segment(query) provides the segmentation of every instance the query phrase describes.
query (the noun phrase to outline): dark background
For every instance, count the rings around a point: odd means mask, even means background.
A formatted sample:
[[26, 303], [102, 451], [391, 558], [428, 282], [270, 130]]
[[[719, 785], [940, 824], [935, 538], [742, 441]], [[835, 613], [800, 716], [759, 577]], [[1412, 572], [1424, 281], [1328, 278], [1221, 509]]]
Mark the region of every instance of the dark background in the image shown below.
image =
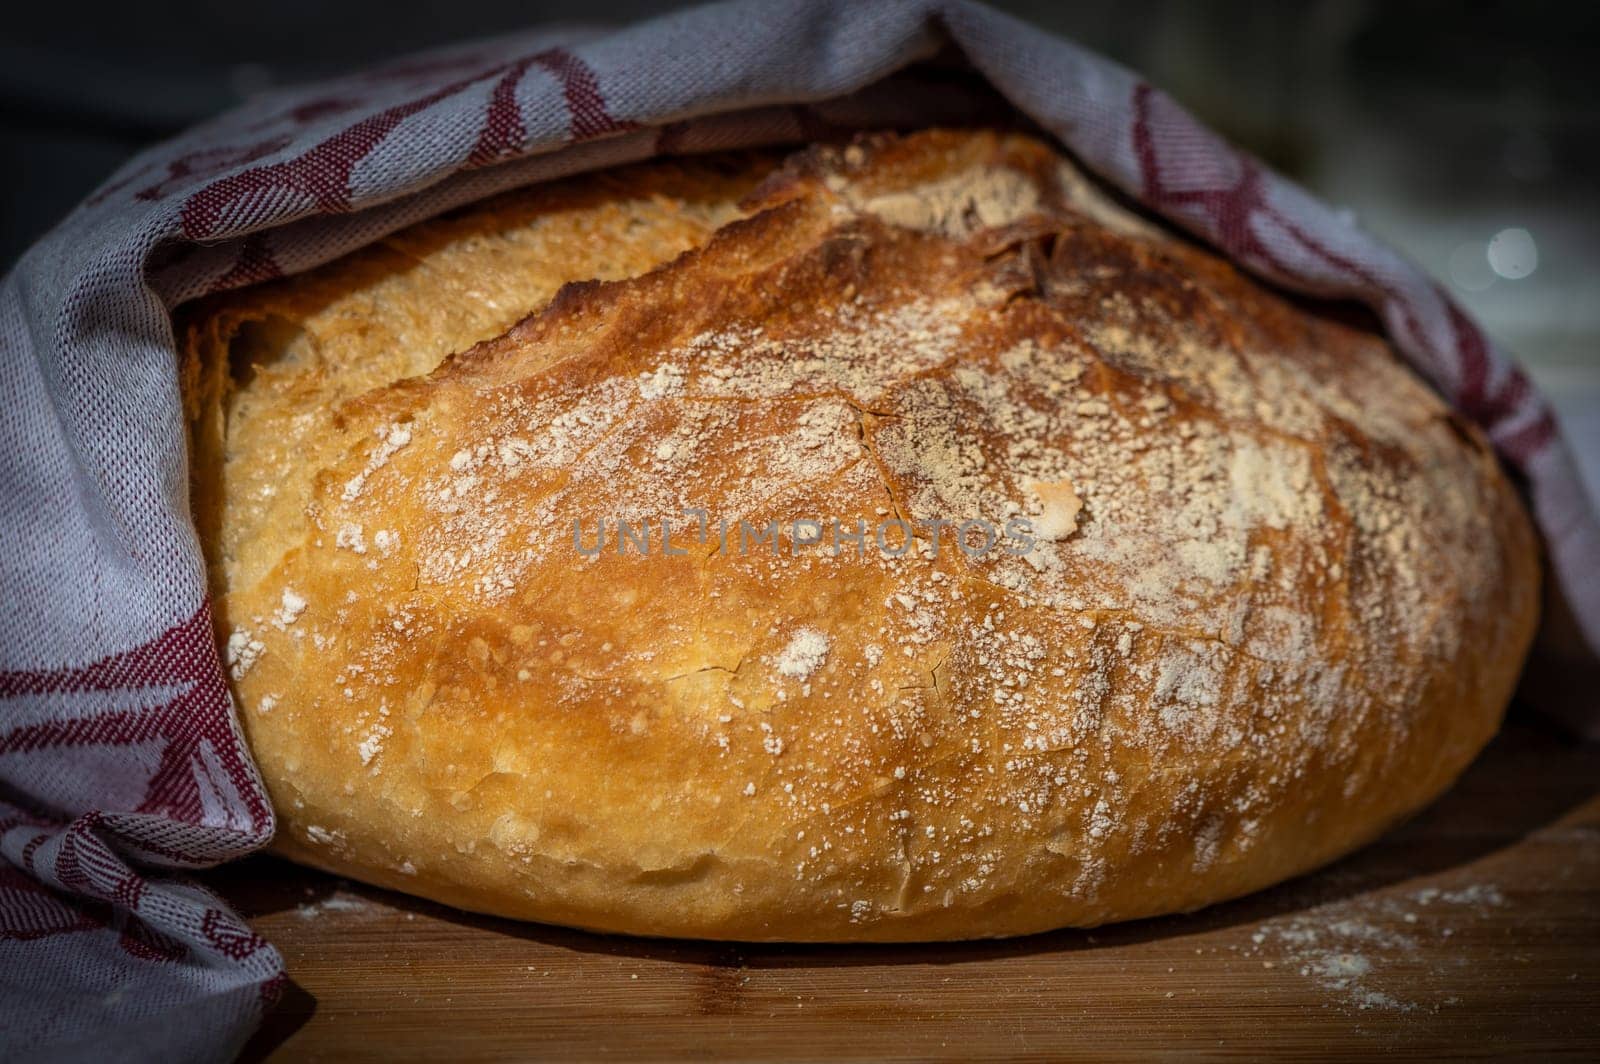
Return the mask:
[[[1591, 488], [1600, 485], [1600, 165], [1600, 4], [1443, 0], [1271, 2], [1232, 0], [999, 0], [998, 6], [1136, 67], [1223, 132], [1361, 219], [1439, 275], [1497, 336], [1519, 354], [1557, 400], [1569, 433], [1586, 454]], [[16, 5], [6, 12], [0, 51], [0, 260], [7, 265], [136, 150], [268, 87], [319, 78], [401, 54], [547, 21], [628, 21], [680, 5], [662, 0], [512, 2], [508, 0], [452, 0], [447, 4], [284, 0], [267, 4], [182, 0], [156, 5], [63, 2]]]

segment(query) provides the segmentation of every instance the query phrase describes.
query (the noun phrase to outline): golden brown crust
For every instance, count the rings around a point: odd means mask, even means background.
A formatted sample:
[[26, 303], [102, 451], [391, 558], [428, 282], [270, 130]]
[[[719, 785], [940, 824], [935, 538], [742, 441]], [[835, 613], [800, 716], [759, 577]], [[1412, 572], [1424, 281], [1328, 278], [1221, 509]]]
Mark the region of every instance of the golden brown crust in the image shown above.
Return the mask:
[[185, 394], [194, 428], [196, 516], [217, 583], [223, 558], [251, 579], [277, 560], [273, 543], [257, 544], [261, 529], [300, 521], [314, 462], [305, 459], [321, 445], [338, 404], [404, 378], [428, 373], [451, 353], [502, 333], [573, 279], [634, 277], [705, 241], [720, 225], [740, 215], [737, 203], [775, 164], [767, 155], [739, 153], [711, 160], [631, 167], [507, 194], [412, 227], [313, 272], [202, 303], [183, 314]]
[[[1048, 149], [1024, 137], [936, 132], [805, 153], [760, 183], [738, 221], [725, 195], [676, 241], [642, 234], [611, 282], [574, 285], [511, 330], [410, 376], [501, 327], [413, 277], [373, 274], [362, 257], [196, 317], [191, 382], [215, 381], [241, 321], [282, 318], [322, 360], [310, 369], [266, 336], [275, 369], [246, 380], [221, 418], [222, 384], [193, 384], [200, 494], [220, 516], [206, 535], [237, 698], [283, 825], [278, 847], [299, 860], [473, 909], [614, 931], [743, 939], [882, 940], [998, 936], [1190, 909], [1267, 885], [1349, 851], [1442, 791], [1494, 732], [1537, 615], [1533, 533], [1492, 454], [1370, 334], [1292, 303], [1109, 204]], [[1037, 548], [1023, 555], [931, 546], [931, 520], [1028, 520]], [[652, 551], [585, 553], [599, 519], [653, 522]], [[869, 549], [795, 545], [792, 521], [865, 523]], [[919, 524], [917, 548], [895, 558], [871, 545], [872, 527], [897, 518]], [[504, 280], [497, 250], [458, 249], [461, 276]], [[536, 224], [478, 219], [492, 244], [539, 241]], [[267, 442], [313, 411], [313, 394], [336, 404], [288, 447]], [[620, 177], [612, 197], [637, 204], [653, 170]], [[738, 522], [791, 530], [741, 551]], [[428, 319], [427, 340], [414, 347], [395, 320]], [[577, 255], [551, 268], [571, 279], [597, 275]], [[702, 542], [681, 512], [697, 507], [712, 523]], [[661, 553], [659, 519], [676, 519], [672, 557]]]

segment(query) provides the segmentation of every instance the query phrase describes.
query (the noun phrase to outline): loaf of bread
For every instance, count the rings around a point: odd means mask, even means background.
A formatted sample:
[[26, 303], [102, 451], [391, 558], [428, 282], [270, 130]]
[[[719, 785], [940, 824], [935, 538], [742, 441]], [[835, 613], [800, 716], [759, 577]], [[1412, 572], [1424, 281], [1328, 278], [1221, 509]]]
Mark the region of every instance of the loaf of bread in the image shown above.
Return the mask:
[[279, 852], [341, 874], [487, 913], [621, 932], [750, 940], [919, 940], [1011, 935], [1192, 909], [1272, 884], [1351, 851], [1442, 792], [1496, 731], [1537, 621], [1537, 545], [1520, 503], [1489, 449], [1353, 314], [1294, 301], [1119, 205], [1046, 145], [1015, 133], [932, 131], [806, 149], [786, 159], [750, 154], [648, 164], [518, 192], [416, 227], [316, 271], [196, 305], [180, 323], [196, 514], [236, 704], [280, 819]]

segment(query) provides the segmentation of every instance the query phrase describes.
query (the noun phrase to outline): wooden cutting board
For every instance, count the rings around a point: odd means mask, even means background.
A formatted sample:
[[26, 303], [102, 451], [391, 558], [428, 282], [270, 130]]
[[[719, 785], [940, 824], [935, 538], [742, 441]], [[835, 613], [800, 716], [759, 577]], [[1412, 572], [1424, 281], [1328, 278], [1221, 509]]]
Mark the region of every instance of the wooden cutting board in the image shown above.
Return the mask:
[[247, 1060], [494, 1060], [694, 1057], [900, 1059], [1073, 1056], [1104, 1060], [1170, 1055], [1322, 1058], [1378, 1052], [1403, 1058], [1434, 1058], [1443, 1053], [1600, 1057], [1600, 746], [1574, 746], [1535, 724], [1510, 726], [1451, 793], [1412, 822], [1339, 865], [1280, 888], [1192, 915], [1001, 942], [897, 947], [790, 947], [628, 939], [479, 917], [262, 858], [223, 868], [207, 877], [283, 953], [293, 985], [243, 1056]]

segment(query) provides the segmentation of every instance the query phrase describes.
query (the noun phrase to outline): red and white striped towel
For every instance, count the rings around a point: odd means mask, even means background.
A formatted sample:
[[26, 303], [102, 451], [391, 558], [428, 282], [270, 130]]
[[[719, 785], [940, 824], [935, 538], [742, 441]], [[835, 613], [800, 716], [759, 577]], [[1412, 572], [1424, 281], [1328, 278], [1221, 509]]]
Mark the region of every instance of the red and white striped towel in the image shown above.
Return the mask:
[[1505, 461], [1523, 477], [1559, 582], [1592, 647], [1600, 647], [1600, 532], [1547, 406], [1520, 372], [1420, 269], [1341, 215], [1225, 143], [1127, 69], [972, 2], [735, 0], [611, 32], [534, 32], [433, 54], [319, 86], [267, 96], [139, 156], [21, 259], [0, 292], [0, 759], [0, 1056], [175, 1060], [227, 1058], [250, 1032], [284, 981], [281, 958], [216, 897], [182, 879], [180, 871], [238, 857], [265, 844], [273, 816], [233, 715], [211, 632], [202, 562], [188, 512], [185, 445], [168, 311], [183, 300], [309, 268], [421, 218], [502, 189], [655, 155], [805, 138], [843, 128], [948, 121], [977, 107], [967, 82], [985, 82], [1109, 182], [1266, 277], [1294, 290], [1362, 301], [1378, 312], [1404, 356], [1492, 438]]

